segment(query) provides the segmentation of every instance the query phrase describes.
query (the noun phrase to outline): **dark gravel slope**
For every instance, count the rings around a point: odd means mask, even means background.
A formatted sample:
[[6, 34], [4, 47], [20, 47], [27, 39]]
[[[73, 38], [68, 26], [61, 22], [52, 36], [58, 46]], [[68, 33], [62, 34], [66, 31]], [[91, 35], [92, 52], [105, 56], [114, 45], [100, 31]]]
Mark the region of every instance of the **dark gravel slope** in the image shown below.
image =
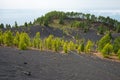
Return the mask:
[[[87, 40], [91, 40], [95, 42], [99, 40], [103, 35], [97, 35], [97, 31], [96, 30], [91, 28], [87, 33], [83, 33], [85, 32], [81, 29], [68, 29], [66, 30], [70, 33], [68, 34], [64, 33], [67, 32], [58, 28], [50, 27], [41, 26], [37, 25], [36, 26], [26, 27], [12, 28], [11, 31], [16, 32], [16, 31], [23, 32], [27, 32], [31, 38], [34, 37], [37, 32], [41, 32], [40, 33], [41, 38], [45, 38], [49, 36], [50, 35], [54, 35], [56, 37], [64, 38], [66, 40], [72, 40], [76, 38], [74, 37], [78, 37], [80, 39], [85, 39], [87, 42]], [[120, 36], [120, 33], [112, 33], [112, 35], [113, 39], [114, 39], [119, 36]], [[6, 29], [3, 29], [3, 31], [6, 31]]]
[[[41, 38], [45, 38], [49, 36], [50, 35], [54, 35], [56, 37], [63, 37], [63, 31], [59, 29], [51, 27], [48, 27], [36, 25], [37, 26], [26, 27], [12, 28], [11, 31], [16, 32], [16, 31], [23, 32], [27, 32], [28, 33], [30, 37], [34, 37], [37, 32], [40, 32]], [[3, 29], [4, 32], [6, 29]]]
[[[14, 48], [10, 48], [0, 47], [0, 80], [120, 80], [120, 63], [116, 62], [105, 60], [100, 59], [94, 56], [84, 55], [78, 55], [74, 53], [70, 53], [69, 55], [63, 55], [59, 53], [47, 52], [43, 52], [32, 50], [26, 50], [24, 51], [18, 50]], [[28, 74], [30, 71], [31, 75]]]

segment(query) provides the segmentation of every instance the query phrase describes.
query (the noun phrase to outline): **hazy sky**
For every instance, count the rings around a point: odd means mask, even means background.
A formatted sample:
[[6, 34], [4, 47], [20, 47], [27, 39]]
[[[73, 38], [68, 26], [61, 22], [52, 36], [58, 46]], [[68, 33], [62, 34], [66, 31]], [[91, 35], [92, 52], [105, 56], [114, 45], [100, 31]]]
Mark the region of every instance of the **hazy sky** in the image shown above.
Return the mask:
[[120, 10], [120, 0], [0, 0], [0, 9], [53, 9], [57, 10], [59, 9], [63, 10], [61, 9], [70, 10], [74, 10], [85, 9], [89, 9], [87, 10], [92, 9], [96, 9], [105, 10], [103, 9], [112, 10]]

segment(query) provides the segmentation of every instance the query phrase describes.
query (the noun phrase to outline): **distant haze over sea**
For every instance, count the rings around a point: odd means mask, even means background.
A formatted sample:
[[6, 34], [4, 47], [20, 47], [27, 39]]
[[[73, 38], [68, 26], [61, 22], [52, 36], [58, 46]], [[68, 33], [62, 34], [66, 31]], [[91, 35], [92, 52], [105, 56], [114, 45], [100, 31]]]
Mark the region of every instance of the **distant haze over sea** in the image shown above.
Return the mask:
[[[33, 22], [34, 20], [35, 19], [36, 19], [41, 16], [48, 12], [52, 11], [54, 10], [46, 10], [32, 9], [0, 9], [0, 23], [9, 24], [11, 24], [13, 26], [16, 20], [17, 21], [18, 25], [22, 25], [26, 22], [31, 22], [29, 21]], [[62, 11], [68, 12], [67, 11], [71, 12], [72, 11], [77, 12], [88, 13], [93, 14], [97, 16], [103, 16], [107, 17], [108, 16], [119, 21], [120, 21], [120, 10], [59, 10]]]

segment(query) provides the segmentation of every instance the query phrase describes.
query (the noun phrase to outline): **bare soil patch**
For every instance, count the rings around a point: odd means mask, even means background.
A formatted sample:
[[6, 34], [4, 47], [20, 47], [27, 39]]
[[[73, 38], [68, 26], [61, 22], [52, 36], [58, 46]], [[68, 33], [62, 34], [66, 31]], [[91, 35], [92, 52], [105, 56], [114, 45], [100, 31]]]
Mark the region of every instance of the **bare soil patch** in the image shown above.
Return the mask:
[[[120, 63], [98, 58], [99, 57], [82, 54], [79, 55], [71, 53], [67, 55], [65, 55], [58, 53], [47, 51], [29, 50], [24, 50], [24, 51], [13, 48], [7, 47], [0, 47], [0, 80], [120, 80]], [[30, 76], [29, 74], [30, 72]]]

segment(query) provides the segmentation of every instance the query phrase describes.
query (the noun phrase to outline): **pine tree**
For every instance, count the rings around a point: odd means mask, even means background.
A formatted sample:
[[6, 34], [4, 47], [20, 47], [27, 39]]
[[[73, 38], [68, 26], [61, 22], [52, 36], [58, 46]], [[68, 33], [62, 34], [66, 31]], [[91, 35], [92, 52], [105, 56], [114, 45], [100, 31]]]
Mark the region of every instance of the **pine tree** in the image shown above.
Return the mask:
[[118, 55], [119, 60], [120, 58], [120, 48], [117, 53]]
[[23, 50], [27, 49], [28, 46], [29, 48], [30, 42], [30, 38], [27, 33], [23, 32], [25, 33], [21, 33], [20, 35], [19, 48], [19, 49]]
[[40, 42], [40, 34], [41, 33], [37, 32], [33, 40], [33, 47], [38, 48], [39, 48]]
[[4, 31], [3, 38], [3, 43], [7, 46], [12, 46], [14, 37], [13, 38], [13, 33], [10, 31], [6, 31], [5, 33]]
[[83, 43], [79, 45], [77, 49], [78, 53], [81, 54], [79, 53], [84, 52], [84, 43]]
[[43, 49], [43, 45], [44, 45], [42, 40], [40, 40], [39, 48], [41, 52]]
[[98, 43], [98, 50], [101, 51], [106, 44], [110, 42], [111, 38], [112, 37], [108, 34], [110, 33], [107, 34], [100, 39]]
[[11, 28], [11, 25], [10, 24], [6, 24], [6, 28], [9, 29]]
[[2, 22], [0, 25], [0, 28], [4, 28], [4, 24]]
[[102, 52], [103, 57], [108, 57], [108, 56], [111, 52], [112, 54], [113, 48], [112, 44], [108, 43], [104, 46], [104, 47], [101, 52]]
[[75, 49], [75, 46], [73, 42], [71, 40], [68, 44], [68, 50], [71, 51]]
[[13, 44], [18, 47], [19, 43], [19, 36], [20, 36], [19, 32], [16, 32], [16, 34], [13, 41]]
[[15, 28], [18, 28], [18, 25], [16, 21], [15, 22]]
[[32, 26], [32, 22], [30, 20], [29, 25], [30, 26]]
[[117, 37], [114, 41], [113, 47], [114, 53], [117, 53], [120, 48], [120, 37]]
[[51, 51], [52, 47], [52, 41], [54, 37], [53, 35], [49, 35], [49, 36], [46, 40], [46, 45], [47, 49], [50, 49]]
[[48, 17], [44, 17], [44, 26], [48, 26], [49, 24], [49, 18]]
[[1, 29], [0, 31], [0, 45], [4, 44], [3, 43], [3, 33]]
[[86, 46], [85, 47], [85, 51], [86, 53], [90, 53], [91, 50], [93, 46], [93, 42], [89, 40], [88, 39]]
[[59, 24], [64, 24], [64, 21], [62, 17], [60, 17]]
[[103, 27], [104, 26], [99, 26], [98, 29], [98, 33], [100, 34], [104, 34], [104, 30], [105, 31]]
[[66, 41], [63, 46], [63, 49], [64, 53], [68, 53], [68, 49], [67, 46], [68, 45]]
[[27, 27], [28, 25], [28, 23], [26, 21], [24, 24], [24, 27]]
[[60, 48], [61, 46], [61, 42], [59, 38], [56, 38], [52, 40], [52, 50], [57, 52]]
[[120, 31], [120, 23], [118, 26], [117, 24], [116, 31], [118, 34]]
[[79, 45], [77, 49], [77, 51], [80, 55], [81, 51], [81, 46]]
[[52, 40], [52, 49], [53, 51], [57, 51], [56, 47], [57, 43], [56, 45], [56, 40]]
[[84, 52], [84, 43], [82, 43], [81, 46], [81, 51]]
[[19, 49], [24, 50], [28, 49], [27, 48], [27, 45], [26, 44], [23, 40], [22, 38], [19, 43]]

